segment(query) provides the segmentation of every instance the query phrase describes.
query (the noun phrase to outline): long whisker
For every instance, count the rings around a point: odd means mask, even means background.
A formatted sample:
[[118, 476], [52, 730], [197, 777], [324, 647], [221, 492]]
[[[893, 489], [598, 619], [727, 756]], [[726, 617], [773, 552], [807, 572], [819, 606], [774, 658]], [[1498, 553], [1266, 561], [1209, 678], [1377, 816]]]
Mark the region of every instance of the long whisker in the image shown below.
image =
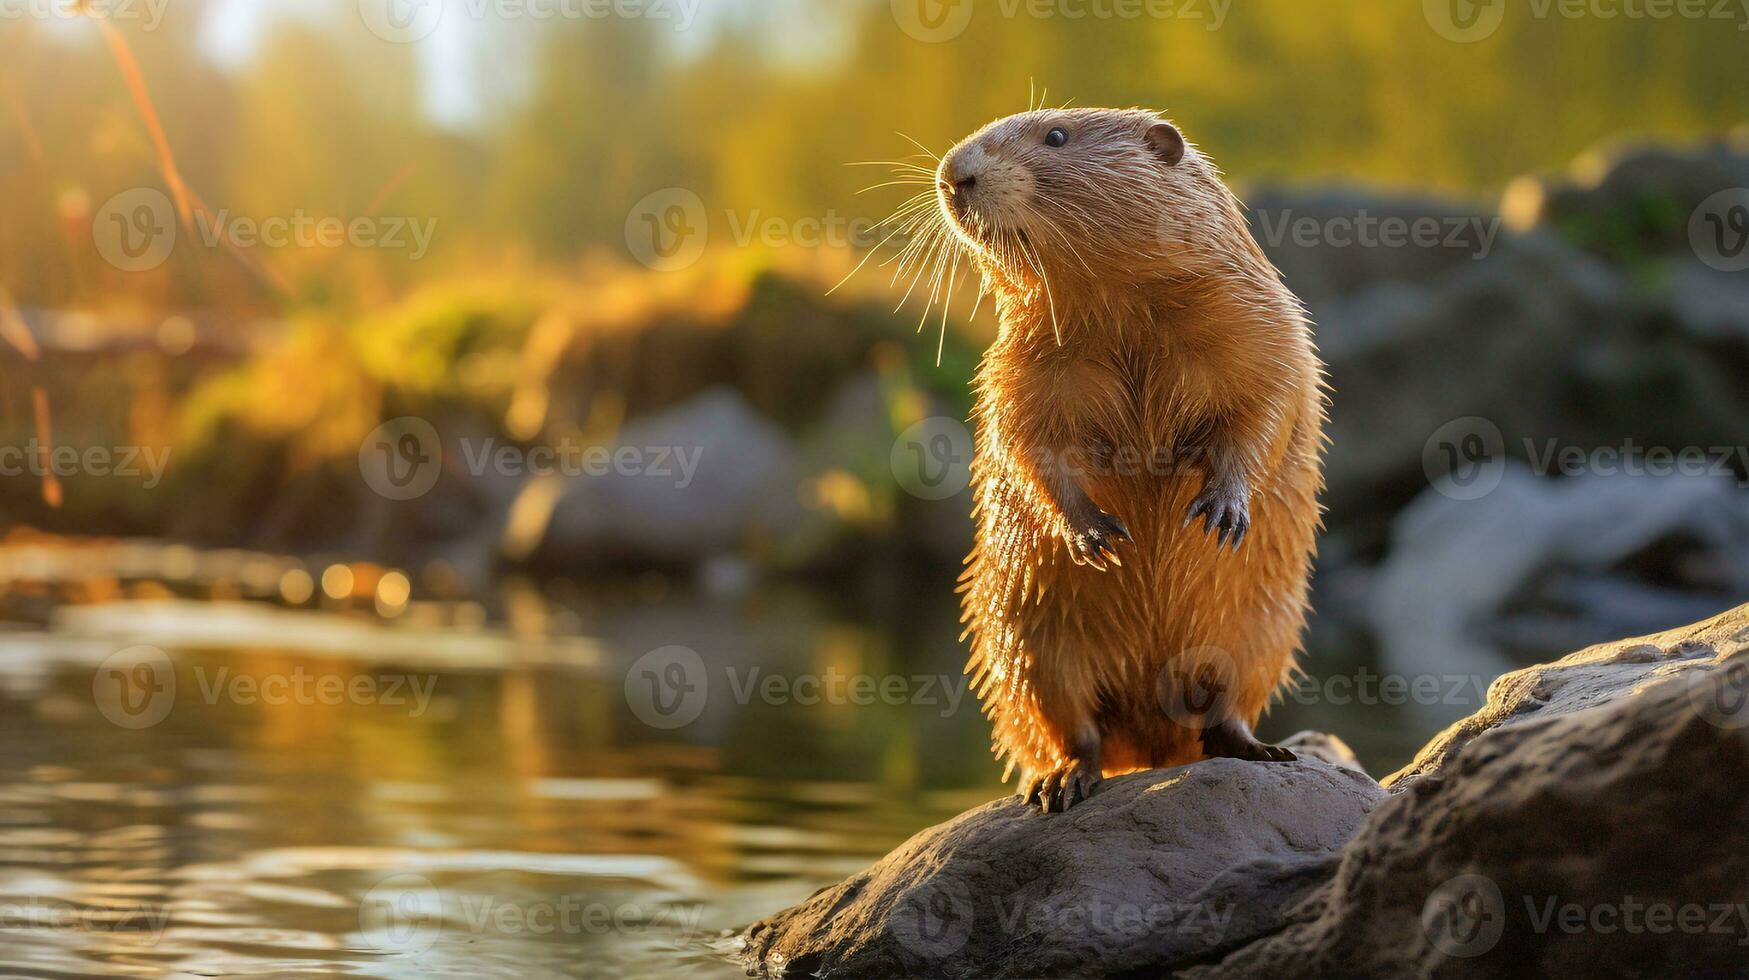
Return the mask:
[[[954, 247], [951, 238], [945, 242], [931, 274], [931, 286], [927, 301], [923, 310], [923, 318], [919, 324], [918, 331], [920, 334], [923, 323], [941, 290], [943, 273], [951, 254], [957, 269], [958, 249]], [[946, 314], [946, 308], [951, 296], [944, 296], [944, 317]]]
[[1029, 207], [1028, 212], [1040, 221], [1045, 230], [1062, 243], [1090, 275], [1094, 274], [1092, 268], [1081, 254], [1070, 236], [1047, 215], [1036, 209]]
[[1026, 258], [1043, 285], [1052, 322], [1053, 330], [1058, 346], [1062, 345], [1062, 335], [1054, 304], [1054, 297], [1046, 274], [1041, 263], [1037, 261], [1032, 252], [1025, 242], [1017, 238], [1016, 243], [1022, 255]]
[[990, 284], [987, 276], [980, 278], [979, 286], [977, 294], [975, 298], [973, 307], [967, 319], [970, 321], [975, 320], [985, 294]]
[[910, 240], [900, 252], [881, 263], [882, 267], [898, 262], [893, 279], [894, 284], [910, 266], [916, 255], [941, 230], [939, 216], [933, 209], [911, 215], [897, 229], [902, 233], [918, 231], [918, 236]]
[[[895, 313], [901, 308], [915, 289], [925, 270], [941, 250], [952, 245], [941, 233], [941, 227], [938, 223], [931, 226], [928, 232], [929, 242], [927, 249], [919, 252], [922, 257], [915, 265], [916, 270], [911, 283], [895, 309]], [[895, 281], [905, 270], [906, 264], [902, 262], [895, 276]]]
[[897, 132], [896, 134], [910, 142], [939, 164], [941, 160], [941, 157], [928, 149], [925, 145], [913, 138], [901, 132]]
[[893, 238], [905, 232], [903, 228], [895, 228], [864, 255], [854, 268], [829, 289], [825, 295], [831, 295], [864, 268], [871, 259]]
[[858, 161], [846, 162], [842, 166], [890, 166], [932, 173], [929, 169], [918, 164], [887, 160], [872, 160], [870, 161]]
[[947, 292], [943, 304], [935, 365], [938, 369], [941, 365], [945, 342], [945, 335], [949, 311], [961, 256], [960, 250], [955, 249], [953, 264], [948, 276]]
[[884, 224], [892, 220], [896, 217], [920, 206], [932, 206], [934, 194], [929, 191], [923, 191], [914, 194], [902, 202], [884, 219], [877, 224]]
[[909, 179], [896, 179], [870, 185], [855, 192], [856, 197], [870, 191], [891, 186], [920, 185], [933, 186], [933, 180], [911, 178]]
[[[915, 226], [915, 220], [892, 229], [881, 241], [871, 248], [850, 272], [827, 291], [826, 295], [830, 295], [862, 269], [893, 238], [906, 232], [908, 228]], [[932, 203], [930, 194], [924, 193], [914, 196], [899, 206], [891, 215], [872, 226], [871, 230], [880, 228], [909, 212], [914, 212], [920, 208], [928, 208]]]

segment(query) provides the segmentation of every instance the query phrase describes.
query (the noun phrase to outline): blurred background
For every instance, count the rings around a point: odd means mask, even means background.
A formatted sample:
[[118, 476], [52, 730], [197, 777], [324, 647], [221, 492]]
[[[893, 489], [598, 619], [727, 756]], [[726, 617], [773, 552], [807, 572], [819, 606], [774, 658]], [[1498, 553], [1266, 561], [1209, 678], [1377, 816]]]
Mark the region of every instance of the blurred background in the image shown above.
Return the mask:
[[906, 301], [905, 220], [881, 224], [917, 187], [891, 182], [984, 122], [1035, 103], [1156, 107], [1215, 159], [1248, 205], [1257, 238], [1310, 309], [1334, 388], [1326, 506], [1303, 679], [1264, 722], [1270, 737], [1314, 727], [1345, 738], [1376, 777], [1399, 767], [1439, 727], [1478, 708], [1494, 676], [1594, 642], [1684, 624], [1749, 599], [1749, 10], [1740, 5], [1440, 0], [1330, 4], [1169, 0], [0, 0], [0, 804], [0, 957], [10, 972], [147, 976], [226, 971], [735, 976], [721, 933], [857, 870], [917, 829], [1005, 792], [964, 677], [954, 581], [969, 543], [967, 384], [995, 322], [962, 285], [921, 324], [929, 278]]

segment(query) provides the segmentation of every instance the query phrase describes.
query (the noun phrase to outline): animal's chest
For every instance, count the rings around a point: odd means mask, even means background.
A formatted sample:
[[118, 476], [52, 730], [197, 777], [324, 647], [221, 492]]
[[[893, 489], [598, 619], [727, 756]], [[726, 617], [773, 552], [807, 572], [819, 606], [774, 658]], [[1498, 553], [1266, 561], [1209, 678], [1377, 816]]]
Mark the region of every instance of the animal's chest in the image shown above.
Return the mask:
[[1017, 365], [1010, 373], [1012, 430], [1022, 441], [1034, 443], [1039, 449], [1080, 453], [1103, 469], [1127, 459], [1135, 465], [1172, 452], [1183, 439], [1182, 413], [1177, 408], [1179, 398], [1169, 372], [1150, 360], [1106, 354], [1042, 359]]

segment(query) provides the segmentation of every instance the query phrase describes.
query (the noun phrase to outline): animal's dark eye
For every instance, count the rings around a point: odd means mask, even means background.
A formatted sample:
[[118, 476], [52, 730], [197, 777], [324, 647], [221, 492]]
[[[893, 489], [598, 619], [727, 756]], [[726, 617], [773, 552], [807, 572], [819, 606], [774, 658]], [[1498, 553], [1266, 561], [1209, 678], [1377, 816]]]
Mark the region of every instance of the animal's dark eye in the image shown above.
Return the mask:
[[1063, 129], [1059, 127], [1050, 130], [1047, 134], [1044, 141], [1047, 146], [1054, 147], [1062, 147], [1068, 142], [1068, 133]]

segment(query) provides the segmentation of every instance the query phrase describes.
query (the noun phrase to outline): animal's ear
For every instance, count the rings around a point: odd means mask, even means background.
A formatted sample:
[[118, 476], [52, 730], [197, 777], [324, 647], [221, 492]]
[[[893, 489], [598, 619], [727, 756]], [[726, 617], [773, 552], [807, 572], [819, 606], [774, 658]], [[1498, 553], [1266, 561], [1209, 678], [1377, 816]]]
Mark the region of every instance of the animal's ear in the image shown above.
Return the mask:
[[1182, 160], [1185, 152], [1185, 142], [1179, 131], [1170, 122], [1158, 121], [1150, 126], [1145, 135], [1145, 140], [1154, 153], [1169, 166], [1174, 166]]

